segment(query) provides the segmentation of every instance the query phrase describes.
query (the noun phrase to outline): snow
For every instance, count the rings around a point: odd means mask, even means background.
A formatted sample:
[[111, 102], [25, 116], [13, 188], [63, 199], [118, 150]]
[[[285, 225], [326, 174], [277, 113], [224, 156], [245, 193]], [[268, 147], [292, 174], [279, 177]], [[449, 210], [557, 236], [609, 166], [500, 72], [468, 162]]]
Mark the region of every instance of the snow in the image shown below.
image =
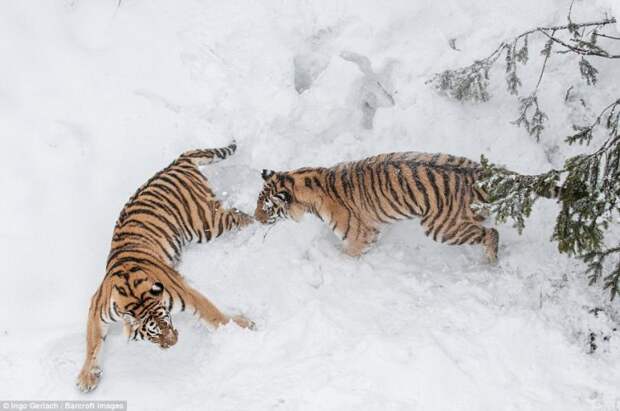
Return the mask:
[[[185, 149], [223, 146], [235, 137], [240, 147], [235, 157], [203, 170], [225, 202], [252, 213], [261, 184], [260, 170], [332, 164], [377, 153], [406, 150], [445, 152], [477, 159], [482, 154], [519, 172], [536, 173], [558, 165], [579, 148], [567, 148], [561, 141], [570, 130], [571, 116], [588, 119], [620, 93], [613, 63], [599, 62], [600, 80], [594, 89], [582, 85], [576, 63], [561, 55], [550, 62], [540, 102], [550, 119], [540, 145], [508, 122], [516, 118], [517, 100], [506, 93], [501, 68], [492, 73], [491, 102], [463, 105], [439, 96], [424, 83], [435, 72], [464, 65], [491, 52], [498, 42], [538, 24], [563, 22], [570, 1], [338, 1], [157, 1], [135, 0], [26, 2], [15, 0], [0, 4], [0, 145], [0, 180], [5, 196], [1, 203], [0, 256], [4, 262], [0, 298], [0, 399], [126, 399], [131, 410], [247, 409], [420, 410], [612, 410], [620, 408], [620, 338], [613, 331], [620, 317], [616, 306], [598, 286], [588, 287], [581, 263], [559, 254], [550, 240], [557, 204], [539, 201], [521, 237], [509, 224], [500, 226], [499, 265], [487, 265], [478, 247], [448, 247], [428, 240], [415, 220], [388, 227], [375, 248], [357, 260], [341, 254], [337, 240], [319, 220], [286, 221], [269, 228], [256, 225], [186, 252], [179, 270], [201, 291], [228, 313], [243, 313], [258, 323], [256, 332], [229, 325], [213, 331], [188, 314], [175, 316], [180, 342], [165, 353], [147, 343], [127, 343], [118, 326], [106, 340], [103, 355], [104, 374], [97, 390], [85, 396], [73, 386], [84, 356], [85, 323], [89, 300], [102, 278], [112, 227], [121, 207], [138, 186]], [[390, 64], [395, 106], [378, 108], [372, 131], [361, 128], [358, 100], [363, 75], [355, 65], [339, 57], [344, 50], [368, 56], [377, 74]], [[586, 20], [619, 10], [616, 1], [576, 2], [573, 13]], [[563, 93], [572, 84], [587, 98], [592, 111], [575, 113], [562, 104]], [[532, 61], [522, 70], [524, 95], [535, 85], [541, 61], [534, 40], [530, 41]], [[311, 84], [300, 96], [295, 89], [294, 60], [308, 65]], [[598, 348], [590, 354], [591, 333]], [[447, 46], [453, 37], [460, 53]]]

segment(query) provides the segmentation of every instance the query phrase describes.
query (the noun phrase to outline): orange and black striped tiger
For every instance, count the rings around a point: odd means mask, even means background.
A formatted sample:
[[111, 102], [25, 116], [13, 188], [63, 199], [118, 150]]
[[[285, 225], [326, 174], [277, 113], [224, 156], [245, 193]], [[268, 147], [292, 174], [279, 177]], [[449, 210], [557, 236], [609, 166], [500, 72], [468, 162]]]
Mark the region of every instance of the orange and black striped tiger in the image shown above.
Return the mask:
[[159, 172], [138, 189], [123, 208], [115, 226], [104, 279], [92, 298], [88, 317], [86, 359], [77, 381], [78, 387], [83, 391], [89, 391], [95, 388], [101, 375], [98, 358], [109, 324], [123, 320], [126, 334], [132, 339], [145, 339], [157, 344], [162, 348], [168, 348], [176, 343], [178, 334], [171, 321], [171, 312], [193, 309], [203, 319], [217, 326], [232, 320], [242, 327], [252, 327], [252, 322], [241, 316], [231, 318], [223, 314], [203, 295], [191, 287], [174, 268], [180, 257], [182, 248], [193, 242], [209, 241], [226, 231], [249, 224], [253, 221], [252, 217], [237, 210], [224, 208], [209, 188], [207, 180], [197, 167], [212, 163], [228, 157], [236, 150], [234, 143], [224, 148], [188, 151], [184, 153], [167, 167]]
[[364, 252], [376, 241], [382, 225], [399, 220], [419, 217], [426, 234], [435, 240], [449, 244], [483, 244], [488, 259], [492, 262], [496, 261], [498, 246], [498, 233], [495, 229], [482, 226], [483, 217], [471, 208], [473, 202], [485, 202], [488, 195], [474, 184], [481, 173], [480, 165], [468, 159], [444, 154], [432, 154], [411, 152], [376, 155], [360, 161], [342, 163], [329, 168], [306, 168], [285, 172], [263, 171], [264, 186], [259, 196], [255, 213], [256, 219], [264, 224], [272, 224], [281, 218], [290, 217], [297, 221], [304, 213], [314, 214], [324, 221], [344, 242], [344, 252], [356, 257]]

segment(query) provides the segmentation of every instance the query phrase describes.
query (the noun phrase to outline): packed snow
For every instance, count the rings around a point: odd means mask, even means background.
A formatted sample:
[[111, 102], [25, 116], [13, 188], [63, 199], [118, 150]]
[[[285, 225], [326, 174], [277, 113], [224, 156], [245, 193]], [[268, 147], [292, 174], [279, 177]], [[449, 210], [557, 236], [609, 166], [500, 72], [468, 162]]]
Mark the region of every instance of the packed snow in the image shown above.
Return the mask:
[[[175, 317], [180, 342], [166, 352], [148, 343], [127, 342], [118, 325], [107, 338], [102, 355], [103, 376], [96, 391], [82, 395], [74, 385], [85, 354], [85, 329], [89, 299], [102, 279], [113, 226], [120, 209], [136, 188], [185, 149], [219, 147], [236, 138], [239, 148], [235, 157], [203, 170], [223, 202], [252, 213], [261, 184], [260, 170], [330, 165], [383, 152], [404, 151], [444, 152], [479, 159], [481, 154], [518, 172], [535, 173], [561, 166], [563, 159], [579, 150], [562, 143], [573, 122], [589, 120], [620, 93], [617, 62], [595, 62], [601, 74], [596, 87], [585, 86], [573, 56], [554, 56], [542, 84], [541, 104], [550, 118], [540, 144], [509, 122], [517, 117], [517, 100], [506, 92], [501, 66], [492, 73], [491, 102], [465, 105], [440, 96], [424, 82], [441, 70], [463, 66], [490, 53], [500, 41], [539, 24], [564, 23], [570, 0], [235, 1], [59, 0], [42, 2], [11, 0], [0, 3], [0, 156], [2, 185], [0, 251], [4, 264], [0, 294], [0, 399], [126, 399], [130, 410], [620, 410], [620, 311], [599, 286], [588, 287], [582, 263], [560, 254], [550, 239], [558, 204], [540, 200], [520, 237], [509, 224], [500, 225], [499, 263], [487, 265], [480, 247], [449, 247], [428, 240], [415, 220], [388, 226], [376, 247], [360, 258], [345, 257], [335, 236], [317, 219], [308, 215], [302, 222], [284, 221], [270, 227], [256, 225], [186, 251], [178, 271], [228, 314], [242, 313], [257, 323], [255, 332], [229, 325], [213, 330], [186, 312]], [[360, 108], [360, 96], [368, 96], [364, 72], [341, 56], [343, 52], [367, 57], [393, 103], [378, 104], [370, 130]], [[616, 0], [575, 1], [572, 18], [582, 21], [620, 12]], [[521, 72], [524, 95], [536, 85], [542, 42], [531, 39], [530, 63]], [[562, 99], [570, 85], [587, 101], [587, 109]]]

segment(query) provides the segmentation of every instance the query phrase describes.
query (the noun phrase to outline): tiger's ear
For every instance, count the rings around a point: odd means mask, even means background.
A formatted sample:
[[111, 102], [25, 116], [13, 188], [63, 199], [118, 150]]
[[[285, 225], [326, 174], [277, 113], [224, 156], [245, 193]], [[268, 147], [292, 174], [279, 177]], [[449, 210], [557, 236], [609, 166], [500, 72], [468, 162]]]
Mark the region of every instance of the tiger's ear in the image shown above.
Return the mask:
[[275, 173], [275, 171], [271, 170], [263, 169], [261, 173], [263, 180], [267, 180], [272, 177]]

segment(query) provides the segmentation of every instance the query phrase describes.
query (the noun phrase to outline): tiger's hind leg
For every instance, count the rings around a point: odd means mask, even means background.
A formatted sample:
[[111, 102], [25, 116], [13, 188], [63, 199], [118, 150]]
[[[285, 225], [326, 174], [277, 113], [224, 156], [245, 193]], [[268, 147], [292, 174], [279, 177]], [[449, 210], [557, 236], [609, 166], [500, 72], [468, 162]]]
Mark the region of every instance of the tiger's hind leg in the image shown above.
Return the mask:
[[481, 207], [481, 208], [475, 210], [471, 210], [472, 215], [475, 220], [479, 222], [485, 221], [491, 214], [491, 210], [485, 207]]
[[499, 239], [499, 234], [497, 230], [493, 228], [487, 229], [489, 228], [484, 228], [485, 232], [483, 243], [485, 247], [485, 251], [489, 262], [493, 264], [497, 262], [497, 258]]
[[[443, 234], [438, 240], [435, 235], [433, 238], [450, 245], [460, 245], [467, 244], [471, 245], [478, 244], [482, 244], [484, 248], [488, 261], [493, 264], [497, 261], [498, 244], [499, 236], [497, 231], [493, 228], [487, 228], [483, 226], [477, 221], [468, 219], [466, 220], [456, 221], [451, 228], [444, 230]], [[429, 235], [433, 232], [427, 229], [426, 234]]]

